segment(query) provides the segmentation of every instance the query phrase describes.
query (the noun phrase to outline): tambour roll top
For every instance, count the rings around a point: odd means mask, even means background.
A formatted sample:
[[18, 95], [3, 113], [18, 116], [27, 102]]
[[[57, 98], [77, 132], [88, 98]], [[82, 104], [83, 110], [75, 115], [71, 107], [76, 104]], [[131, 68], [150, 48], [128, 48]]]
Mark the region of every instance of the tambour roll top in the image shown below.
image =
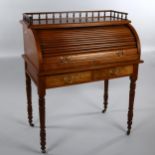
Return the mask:
[[93, 27], [83, 28], [72, 28], [66, 29], [64, 32], [64, 29], [60, 29], [54, 30], [56, 29], [45, 30], [47, 29], [39, 30], [38, 33], [39, 39], [42, 51], [43, 56], [56, 56], [61, 54], [66, 55], [70, 54], [87, 53], [101, 52], [106, 51], [113, 50], [128, 49], [128, 48], [132, 49], [137, 47], [136, 42], [134, 35], [131, 31], [128, 26], [124, 25], [118, 26], [120, 25], [116, 25], [116, 26]]
[[131, 25], [129, 20], [127, 18], [127, 14], [125, 13], [109, 10], [105, 11], [101, 11], [67, 12], [56, 12], [34, 13], [27, 13], [23, 15], [24, 35], [25, 51], [25, 55], [26, 59], [30, 60], [40, 73], [49, 74], [56, 74], [60, 72], [80, 71], [89, 69], [92, 70], [98, 68], [102, 68], [115, 65], [116, 63], [120, 63], [120, 65], [126, 63], [139, 63], [140, 59], [140, 45], [137, 33]]

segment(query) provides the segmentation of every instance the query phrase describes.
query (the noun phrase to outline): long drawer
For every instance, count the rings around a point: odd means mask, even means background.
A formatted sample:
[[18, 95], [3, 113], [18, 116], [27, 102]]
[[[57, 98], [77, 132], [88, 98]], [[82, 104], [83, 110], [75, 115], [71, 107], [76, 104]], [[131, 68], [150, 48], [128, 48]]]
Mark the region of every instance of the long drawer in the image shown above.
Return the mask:
[[46, 76], [45, 78], [45, 82], [46, 88], [56, 87], [61, 86], [69, 85], [83, 83], [92, 81], [103, 80], [113, 78], [125, 76], [131, 75], [133, 72], [133, 66], [131, 65], [128, 66], [114, 67], [113, 68], [105, 69], [94, 70], [81, 72], [65, 74], [56, 75], [50, 76]]
[[139, 59], [139, 56], [136, 48], [132, 48], [134, 49], [126, 49], [110, 51], [93, 53], [85, 54], [66, 55], [62, 56], [48, 57], [44, 59], [44, 71], [52, 71], [52, 72], [56, 71], [56, 72], [65, 70], [85, 68], [86, 69], [92, 68], [101, 65], [109, 63], [114, 63], [121, 62], [134, 61]]

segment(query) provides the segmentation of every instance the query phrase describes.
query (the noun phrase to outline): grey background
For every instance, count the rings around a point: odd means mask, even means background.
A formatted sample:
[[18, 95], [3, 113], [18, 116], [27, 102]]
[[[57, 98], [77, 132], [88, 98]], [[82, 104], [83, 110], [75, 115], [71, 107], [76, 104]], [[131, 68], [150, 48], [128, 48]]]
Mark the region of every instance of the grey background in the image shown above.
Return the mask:
[[22, 12], [39, 11], [52, 11], [75, 10], [113, 9], [128, 12], [132, 23], [138, 32], [142, 43], [142, 59], [146, 62], [140, 66], [139, 77], [137, 84], [134, 115], [134, 121], [131, 135], [126, 137], [126, 127], [128, 104], [129, 78], [123, 78], [110, 80], [109, 101], [109, 106], [106, 114], [101, 114], [103, 98], [103, 81], [96, 82], [66, 87], [47, 90], [46, 100], [47, 120], [47, 149], [49, 155], [124, 155], [154, 155], [155, 153], [155, 119], [155, 99], [154, 95], [155, 75], [154, 71], [155, 67], [155, 46], [154, 42], [155, 38], [155, 33], [154, 29], [155, 25], [155, 1], [151, 0], [147, 1], [143, 0], [111, 0], [107, 1], [103, 0], [33, 0], [12, 0], [1, 0], [0, 3], [0, 87], [0, 154], [9, 155], [11, 154], [34, 155], [40, 154], [39, 135], [38, 102], [36, 87], [33, 84], [33, 96], [34, 118], [35, 128], [29, 127], [27, 121], [25, 83], [23, 60], [20, 58], [23, 51], [22, 29], [19, 21], [22, 17]]
[[[139, 78], [137, 84], [132, 132], [130, 136], [126, 136], [128, 103], [129, 78], [123, 78], [112, 80], [110, 80], [109, 97], [109, 106], [106, 114], [101, 114], [103, 98], [103, 81], [65, 87], [52, 89], [48, 90], [46, 95], [47, 145], [48, 155], [132, 155], [155, 155], [155, 99], [154, 91], [155, 81], [155, 75], [154, 71], [155, 65], [155, 54], [146, 53], [142, 56], [145, 58], [145, 64], [140, 66]], [[28, 126], [27, 119], [25, 86], [25, 84], [23, 61], [17, 57], [12, 58], [5, 58], [0, 61], [0, 71], [1, 75], [0, 79], [0, 154], [5, 155], [15, 154], [18, 155], [35, 155], [40, 154], [39, 135], [38, 104], [38, 100], [36, 88], [33, 84], [33, 96], [34, 118], [35, 127], [33, 128]]]
[[19, 20], [22, 19], [22, 12], [41, 11], [52, 11], [75, 10], [83, 10], [108, 9], [112, 9], [127, 12], [129, 13], [129, 19], [131, 19], [134, 26], [138, 32], [141, 39], [142, 47], [145, 51], [149, 51], [155, 48], [155, 33], [154, 29], [155, 25], [155, 10], [154, 8], [155, 4], [154, 0], [145, 1], [147, 0], [90, 0], [10, 0], [1, 0], [0, 3], [0, 56], [18, 56], [23, 53], [22, 30], [20, 23], [19, 25]]

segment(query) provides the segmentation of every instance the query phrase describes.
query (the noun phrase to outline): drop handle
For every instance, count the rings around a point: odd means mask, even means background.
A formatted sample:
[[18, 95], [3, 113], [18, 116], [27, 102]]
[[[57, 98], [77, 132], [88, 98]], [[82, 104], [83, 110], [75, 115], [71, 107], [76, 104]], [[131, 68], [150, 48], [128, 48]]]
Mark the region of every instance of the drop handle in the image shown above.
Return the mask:
[[69, 62], [69, 58], [67, 57], [61, 56], [60, 59], [60, 63], [65, 64]]
[[73, 82], [73, 77], [71, 76], [65, 76], [64, 79], [65, 84], [72, 84]]
[[116, 76], [120, 74], [121, 72], [119, 68], [114, 68], [109, 70], [109, 75], [112, 76]]
[[124, 54], [123, 50], [118, 50], [117, 52], [116, 50], [116, 55], [119, 57], [123, 56]]
[[110, 77], [111, 76], [115, 76], [116, 74], [116, 69], [113, 69], [109, 70]]

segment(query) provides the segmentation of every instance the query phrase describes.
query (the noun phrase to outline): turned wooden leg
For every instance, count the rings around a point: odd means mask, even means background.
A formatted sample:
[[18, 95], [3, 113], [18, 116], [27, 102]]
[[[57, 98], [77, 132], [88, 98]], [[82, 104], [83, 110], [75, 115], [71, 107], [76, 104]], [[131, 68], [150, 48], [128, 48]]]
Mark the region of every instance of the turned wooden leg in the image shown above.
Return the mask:
[[108, 88], [109, 82], [110, 81], [106, 80], [104, 82], [104, 108], [102, 112], [105, 113], [107, 109], [108, 103]]
[[127, 129], [128, 127], [127, 134], [128, 135], [129, 135], [131, 130], [133, 115], [134, 101], [135, 94], [136, 80], [136, 78], [134, 77], [130, 77], [130, 89], [129, 98], [129, 102], [128, 117], [128, 123], [127, 121], [128, 126]]
[[32, 112], [32, 102], [31, 87], [31, 81], [30, 76], [26, 73], [28, 72], [25, 72], [26, 78], [26, 85], [27, 99], [27, 107], [28, 115], [28, 119], [30, 126], [34, 126], [32, 119], [33, 119]]
[[46, 137], [45, 122], [45, 91], [41, 91], [43, 92], [39, 92], [39, 109], [40, 123], [40, 141], [42, 153], [46, 153]]

